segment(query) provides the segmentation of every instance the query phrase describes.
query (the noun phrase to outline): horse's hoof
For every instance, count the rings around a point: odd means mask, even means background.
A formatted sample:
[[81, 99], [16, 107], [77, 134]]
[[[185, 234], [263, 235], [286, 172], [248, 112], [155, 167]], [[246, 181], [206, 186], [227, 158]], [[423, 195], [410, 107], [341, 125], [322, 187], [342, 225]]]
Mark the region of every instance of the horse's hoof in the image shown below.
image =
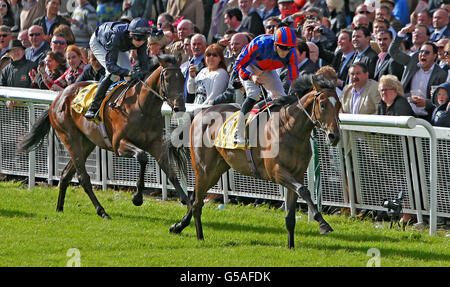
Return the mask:
[[319, 226], [319, 230], [320, 234], [324, 234], [329, 233], [334, 231], [331, 226], [327, 223], [324, 223]]
[[143, 199], [142, 194], [139, 196], [133, 195], [132, 200], [133, 204], [136, 206], [141, 206], [143, 203]]
[[105, 213], [102, 215], [102, 218], [106, 220], [111, 220], [111, 217]]
[[169, 229], [169, 232], [174, 234], [178, 234], [181, 233], [182, 230], [180, 228], [176, 228], [179, 226], [179, 223], [177, 223], [173, 224]]

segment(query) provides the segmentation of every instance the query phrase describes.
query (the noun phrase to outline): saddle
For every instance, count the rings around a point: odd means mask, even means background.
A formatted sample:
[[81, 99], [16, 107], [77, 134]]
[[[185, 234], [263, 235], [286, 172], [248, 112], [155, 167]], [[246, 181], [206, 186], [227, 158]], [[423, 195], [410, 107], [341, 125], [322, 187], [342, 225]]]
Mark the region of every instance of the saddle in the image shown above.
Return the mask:
[[[236, 132], [238, 119], [240, 111], [237, 111], [227, 118], [219, 130], [213, 144], [214, 146], [227, 149], [240, 149], [245, 150], [245, 147], [237, 145], [234, 141], [234, 136]], [[257, 124], [258, 117], [262, 114], [268, 113], [274, 105], [272, 101], [264, 102], [266, 101], [261, 101], [255, 104], [248, 117], [246, 121], [246, 126], [244, 135], [247, 139], [249, 135], [249, 128], [253, 123]], [[256, 147], [258, 144], [251, 141], [247, 141], [247, 148]]]
[[[95, 96], [98, 87], [98, 83], [93, 83], [80, 90], [76, 97], [73, 100], [71, 105], [72, 109], [76, 112], [84, 115], [87, 111], [91, 105]], [[103, 112], [105, 104], [108, 102], [114, 92], [118, 88], [126, 83], [126, 81], [118, 81], [109, 87], [105, 97], [102, 102], [99, 112], [100, 121], [103, 122]]]

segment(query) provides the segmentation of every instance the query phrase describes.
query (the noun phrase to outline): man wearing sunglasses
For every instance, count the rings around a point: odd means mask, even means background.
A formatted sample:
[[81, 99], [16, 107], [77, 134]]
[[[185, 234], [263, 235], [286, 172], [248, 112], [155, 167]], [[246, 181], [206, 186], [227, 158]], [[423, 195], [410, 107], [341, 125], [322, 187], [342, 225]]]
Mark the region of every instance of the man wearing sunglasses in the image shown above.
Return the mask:
[[274, 35], [261, 35], [253, 39], [249, 44], [244, 47], [237, 60], [234, 69], [240, 78], [246, 93], [246, 98], [241, 108], [235, 138], [235, 143], [241, 146], [245, 144], [244, 132], [245, 122], [245, 116], [252, 108], [259, 98], [262, 86], [267, 90], [268, 94], [273, 99], [282, 96], [286, 96], [282, 83], [278, 74], [275, 70], [280, 68], [287, 67], [288, 71], [287, 79], [290, 84], [298, 77], [298, 62], [295, 48], [297, 44], [296, 35], [293, 29], [286, 27], [281, 27], [275, 31]]
[[[100, 107], [107, 90], [112, 83], [116, 82], [122, 77], [129, 77], [133, 80], [142, 80], [149, 69], [149, 59], [147, 53], [147, 38], [151, 30], [147, 21], [141, 18], [134, 18], [131, 23], [113, 22], [107, 22], [99, 26], [91, 38], [90, 43], [90, 47], [95, 56], [102, 66], [107, 70], [104, 78], [99, 85], [93, 102], [90, 108], [85, 115], [86, 119], [91, 119], [95, 118]], [[137, 67], [132, 68], [128, 52], [133, 49], [137, 50], [138, 63]]]

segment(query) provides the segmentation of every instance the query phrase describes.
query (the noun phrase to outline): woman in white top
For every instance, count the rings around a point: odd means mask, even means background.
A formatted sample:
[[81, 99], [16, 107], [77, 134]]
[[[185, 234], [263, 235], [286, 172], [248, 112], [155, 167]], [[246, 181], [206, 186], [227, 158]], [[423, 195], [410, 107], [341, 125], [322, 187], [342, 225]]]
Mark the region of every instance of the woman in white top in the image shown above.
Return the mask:
[[187, 89], [188, 93], [195, 93], [196, 95], [194, 102], [196, 104], [212, 104], [212, 102], [216, 97], [224, 92], [227, 86], [229, 78], [229, 74], [226, 70], [226, 66], [223, 54], [223, 48], [217, 44], [211, 44], [205, 51], [205, 61], [206, 67], [199, 72], [197, 76], [195, 75], [196, 71], [194, 65], [190, 65], [189, 70], [190, 76], [187, 85]]

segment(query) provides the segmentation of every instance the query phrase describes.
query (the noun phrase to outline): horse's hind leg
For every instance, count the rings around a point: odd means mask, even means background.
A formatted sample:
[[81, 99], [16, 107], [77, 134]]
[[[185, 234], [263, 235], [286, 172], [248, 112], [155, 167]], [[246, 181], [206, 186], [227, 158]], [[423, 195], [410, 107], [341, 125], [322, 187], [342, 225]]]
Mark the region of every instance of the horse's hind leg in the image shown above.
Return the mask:
[[286, 204], [286, 212], [285, 223], [288, 234], [288, 248], [294, 248], [295, 244], [294, 243], [294, 233], [296, 221], [295, 215], [296, 211], [297, 201], [298, 197], [297, 193], [294, 192], [290, 190], [289, 189], [287, 193]]
[[148, 158], [146, 153], [144, 150], [140, 149], [133, 144], [128, 141], [129, 140], [122, 139], [119, 146], [118, 151], [119, 156], [128, 157], [134, 157], [138, 162], [140, 166], [139, 175], [137, 182], [137, 191], [133, 194], [132, 201], [135, 206], [141, 206], [143, 203], [143, 191], [145, 187], [145, 174], [146, 166], [148, 162]]
[[70, 160], [64, 169], [61, 175], [59, 186], [59, 192], [56, 212], [62, 212], [64, 206], [65, 196], [67, 188], [71, 181], [76, 171], [76, 170], [72, 161], [73, 160]]

